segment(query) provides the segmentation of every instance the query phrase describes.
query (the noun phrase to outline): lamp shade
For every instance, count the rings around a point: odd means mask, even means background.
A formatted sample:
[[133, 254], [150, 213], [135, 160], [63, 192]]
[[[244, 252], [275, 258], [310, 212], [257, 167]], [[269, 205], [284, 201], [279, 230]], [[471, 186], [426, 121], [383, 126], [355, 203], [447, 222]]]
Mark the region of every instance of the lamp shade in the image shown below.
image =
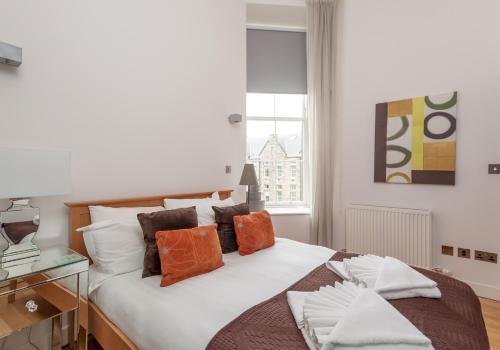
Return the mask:
[[5, 148], [1, 147], [0, 150], [0, 198], [24, 198], [67, 194], [71, 193], [71, 166], [70, 162], [71, 156], [70, 152], [65, 150], [50, 150]]
[[255, 170], [254, 164], [249, 163], [251, 164], [245, 164], [239, 184], [242, 185], [258, 185], [258, 182]]

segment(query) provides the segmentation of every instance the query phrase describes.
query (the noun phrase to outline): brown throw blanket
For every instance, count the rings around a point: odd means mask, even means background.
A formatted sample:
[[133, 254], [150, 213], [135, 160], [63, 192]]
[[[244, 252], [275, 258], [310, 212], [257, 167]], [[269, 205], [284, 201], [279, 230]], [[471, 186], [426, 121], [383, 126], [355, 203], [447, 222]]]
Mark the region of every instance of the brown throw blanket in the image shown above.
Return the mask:
[[[437, 282], [442, 295], [442, 299], [416, 298], [403, 299], [388, 301], [432, 341], [435, 350], [489, 350], [489, 345], [479, 300], [471, 288], [462, 282], [446, 276], [426, 270], [416, 268], [419, 272]], [[325, 265], [321, 265], [282, 293], [249, 309], [218, 332], [207, 346], [207, 350], [308, 350], [307, 346], [301, 333], [297, 327], [287, 302], [286, 291], [317, 291], [321, 286], [330, 285], [337, 281], [343, 281], [336, 274], [327, 269]], [[354, 254], [336, 253], [331, 259], [340, 261]]]

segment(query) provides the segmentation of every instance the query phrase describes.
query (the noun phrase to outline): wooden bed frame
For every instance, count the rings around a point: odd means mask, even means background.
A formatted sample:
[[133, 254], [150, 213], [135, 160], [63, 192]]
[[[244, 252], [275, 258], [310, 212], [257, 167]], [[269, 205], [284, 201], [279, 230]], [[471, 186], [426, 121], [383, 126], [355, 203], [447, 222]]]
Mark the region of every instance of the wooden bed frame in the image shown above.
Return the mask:
[[[65, 203], [70, 210], [70, 219], [69, 223], [70, 233], [70, 248], [87, 257], [89, 257], [84, 243], [82, 234], [75, 229], [91, 224], [89, 206], [98, 205], [114, 207], [135, 207], [164, 206], [164, 198], [179, 199], [209, 198], [215, 191], [205, 192], [170, 195], [162, 195], [146, 197], [116, 199]], [[81, 299], [82, 309], [80, 320], [80, 326], [87, 330], [89, 334], [93, 335], [105, 350], [139, 350], [132, 340], [127, 337], [113, 322], [109, 320], [103, 312], [91, 300]], [[74, 293], [61, 286], [53, 284], [54, 285], [47, 286], [45, 290], [36, 290], [40, 295], [57, 306], [64, 305], [70, 300], [74, 300]], [[223, 190], [218, 192], [221, 199], [226, 199], [231, 196], [232, 190]], [[69, 335], [70, 348], [73, 348], [73, 337], [76, 331], [70, 326]]]

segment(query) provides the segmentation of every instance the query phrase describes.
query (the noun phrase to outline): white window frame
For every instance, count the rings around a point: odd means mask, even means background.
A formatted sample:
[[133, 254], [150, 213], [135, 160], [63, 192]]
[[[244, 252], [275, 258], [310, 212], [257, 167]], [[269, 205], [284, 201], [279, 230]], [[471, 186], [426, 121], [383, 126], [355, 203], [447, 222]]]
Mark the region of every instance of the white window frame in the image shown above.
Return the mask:
[[[304, 95], [303, 118], [291, 117], [280, 117], [276, 118], [246, 115], [246, 121], [302, 121], [302, 165], [301, 169], [297, 169], [298, 174], [302, 170], [302, 182], [300, 185], [302, 189], [303, 197], [302, 201], [291, 202], [287, 203], [268, 203], [266, 200], [266, 207], [271, 208], [310, 208], [309, 169], [309, 137], [308, 126], [309, 124], [307, 116], [307, 95]], [[273, 95], [281, 95], [279, 94], [270, 94]]]

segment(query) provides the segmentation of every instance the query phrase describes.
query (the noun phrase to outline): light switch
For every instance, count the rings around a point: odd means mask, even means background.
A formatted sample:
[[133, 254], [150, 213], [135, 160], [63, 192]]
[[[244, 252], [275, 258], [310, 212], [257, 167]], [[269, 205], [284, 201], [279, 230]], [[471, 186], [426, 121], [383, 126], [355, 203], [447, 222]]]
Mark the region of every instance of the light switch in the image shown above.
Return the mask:
[[489, 164], [488, 167], [488, 174], [500, 174], [500, 164]]
[[231, 167], [230, 165], [226, 165], [225, 168], [225, 172], [226, 174], [230, 174], [231, 172]]

